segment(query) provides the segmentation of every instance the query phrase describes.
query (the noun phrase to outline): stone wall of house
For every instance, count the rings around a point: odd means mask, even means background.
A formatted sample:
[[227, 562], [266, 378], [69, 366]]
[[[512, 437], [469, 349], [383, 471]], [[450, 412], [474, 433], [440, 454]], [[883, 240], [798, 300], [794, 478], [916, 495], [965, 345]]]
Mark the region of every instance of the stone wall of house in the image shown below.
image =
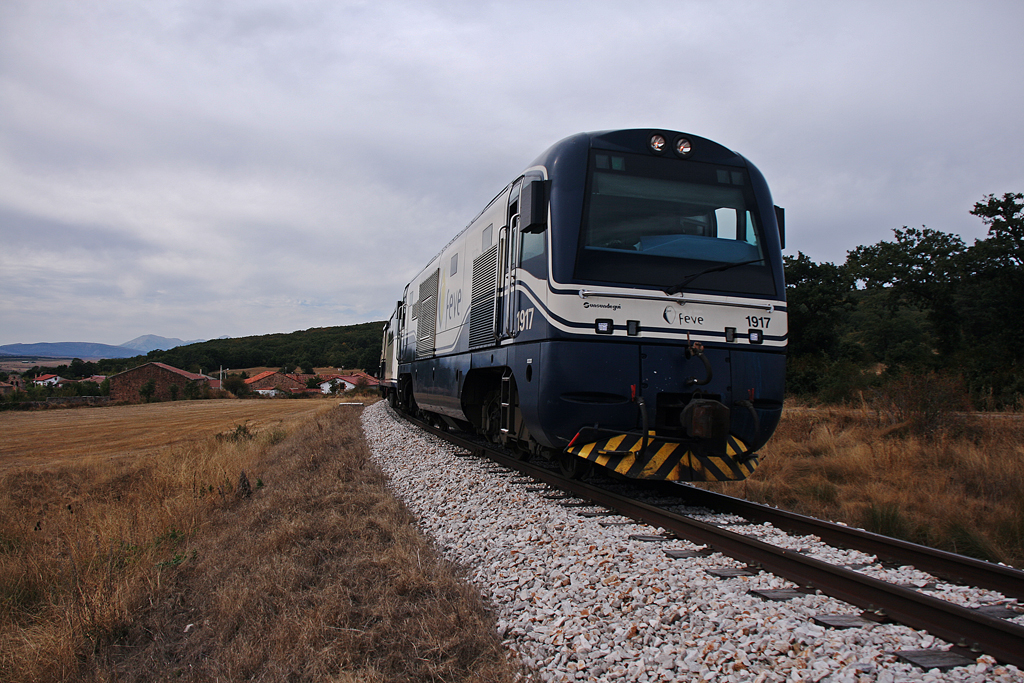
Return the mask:
[[207, 387], [207, 381], [203, 379], [191, 379], [156, 365], [147, 364], [110, 377], [110, 401], [115, 402], [141, 402], [145, 400], [140, 393], [143, 386], [151, 379], [155, 381], [155, 389], [152, 400], [172, 400], [175, 396], [171, 386], [177, 386], [176, 398], [180, 400], [185, 398], [187, 386], [191, 384], [197, 384], [197, 389], [202, 393]]

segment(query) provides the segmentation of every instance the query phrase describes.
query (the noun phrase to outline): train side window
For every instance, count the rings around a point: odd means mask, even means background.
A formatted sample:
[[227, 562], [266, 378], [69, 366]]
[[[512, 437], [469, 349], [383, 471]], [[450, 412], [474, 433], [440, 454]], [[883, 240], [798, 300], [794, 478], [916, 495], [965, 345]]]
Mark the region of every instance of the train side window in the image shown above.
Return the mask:
[[540, 278], [546, 278], [547, 274], [546, 241], [546, 233], [520, 233], [520, 266], [528, 272]]
[[452, 256], [451, 260], [450, 269], [450, 276], [454, 276], [457, 272], [458, 266], [458, 252]]
[[515, 183], [509, 196], [508, 205], [508, 219], [510, 224], [513, 217], [519, 214], [519, 200], [522, 187], [522, 178]]
[[756, 231], [753, 216], [750, 210], [746, 210], [746, 229], [744, 241], [752, 245], [756, 245], [757, 243]]
[[493, 224], [489, 224], [483, 231], [482, 240], [482, 251], [486, 251], [493, 243]]

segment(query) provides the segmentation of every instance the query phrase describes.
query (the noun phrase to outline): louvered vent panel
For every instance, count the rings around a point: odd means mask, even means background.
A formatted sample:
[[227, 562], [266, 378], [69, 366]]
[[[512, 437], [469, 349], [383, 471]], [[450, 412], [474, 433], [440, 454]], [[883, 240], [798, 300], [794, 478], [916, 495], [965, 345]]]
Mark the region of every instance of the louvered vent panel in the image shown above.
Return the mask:
[[435, 270], [431, 276], [421, 283], [419, 291], [418, 311], [419, 315], [417, 330], [417, 358], [423, 358], [433, 356], [435, 343], [438, 279], [440, 270]]
[[469, 314], [470, 321], [469, 344], [470, 348], [494, 344], [494, 305], [496, 282], [497, 254], [496, 244], [474, 260], [472, 268], [472, 293], [471, 306]]

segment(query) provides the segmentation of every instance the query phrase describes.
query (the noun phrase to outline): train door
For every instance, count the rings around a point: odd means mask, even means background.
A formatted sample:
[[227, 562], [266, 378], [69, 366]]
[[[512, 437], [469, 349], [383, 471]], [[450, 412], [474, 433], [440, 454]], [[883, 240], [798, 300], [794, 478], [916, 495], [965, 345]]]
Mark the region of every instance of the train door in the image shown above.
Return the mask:
[[514, 337], [516, 330], [515, 323], [518, 304], [517, 297], [516, 272], [519, 256], [519, 203], [522, 180], [520, 179], [513, 186], [508, 201], [507, 224], [499, 233], [498, 303], [497, 310], [496, 330], [499, 341]]
[[412, 306], [409, 305], [409, 286], [408, 284], [403, 292], [401, 304], [397, 337], [398, 335], [397, 352], [399, 363], [407, 363], [414, 360], [414, 354], [411, 350], [414, 346], [410, 347], [409, 338], [410, 328], [413, 327], [410, 319]]

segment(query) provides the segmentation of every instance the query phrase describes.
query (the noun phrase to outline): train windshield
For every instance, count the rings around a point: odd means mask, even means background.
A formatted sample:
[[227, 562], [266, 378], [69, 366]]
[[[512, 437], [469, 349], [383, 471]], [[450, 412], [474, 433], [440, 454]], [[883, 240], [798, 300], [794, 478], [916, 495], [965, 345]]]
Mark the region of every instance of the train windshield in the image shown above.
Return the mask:
[[774, 294], [774, 285], [764, 245], [763, 232], [746, 169], [677, 159], [594, 151], [591, 156], [586, 203], [575, 272], [576, 280], [656, 287], [666, 291], [692, 289]]

